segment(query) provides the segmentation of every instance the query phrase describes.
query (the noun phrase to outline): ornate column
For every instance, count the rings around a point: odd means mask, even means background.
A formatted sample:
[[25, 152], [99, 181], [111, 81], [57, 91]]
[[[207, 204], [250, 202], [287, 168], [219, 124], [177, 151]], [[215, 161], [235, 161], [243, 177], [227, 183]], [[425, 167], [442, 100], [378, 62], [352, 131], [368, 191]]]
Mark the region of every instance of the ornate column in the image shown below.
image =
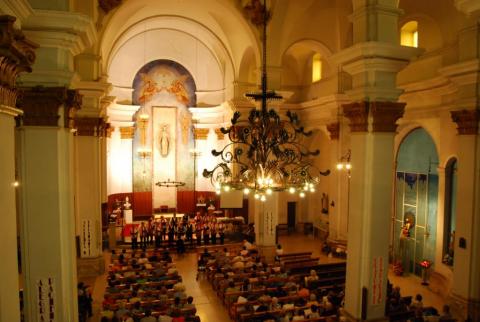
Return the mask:
[[0, 202], [2, 209], [0, 232], [2, 239], [2, 245], [0, 249], [0, 257], [2, 261], [0, 268], [0, 274], [2, 281], [0, 285], [0, 321], [20, 321], [19, 292], [17, 250], [17, 211], [15, 201], [16, 174], [15, 167], [15, 117], [21, 115], [22, 111], [16, 108], [17, 93], [16, 80], [19, 73], [31, 71], [31, 66], [35, 59], [35, 45], [24, 38], [22, 33], [14, 28], [15, 17], [9, 16], [0, 16], [0, 145], [2, 149], [0, 156]]
[[345, 116], [350, 120], [351, 138], [351, 185], [349, 206], [347, 272], [345, 309], [351, 321], [357, 321], [361, 319], [369, 321], [383, 318], [385, 311], [386, 285], [388, 266], [388, 255], [390, 216], [392, 200], [392, 187], [394, 138], [396, 127], [396, 120], [403, 115], [405, 103], [383, 102], [358, 102], [344, 105], [343, 110]]
[[480, 239], [480, 144], [478, 137], [480, 114], [479, 109], [451, 111], [452, 120], [457, 124], [458, 138], [458, 174], [456, 221], [455, 242], [454, 249], [455, 253], [453, 275], [452, 299], [456, 308], [465, 320], [468, 316], [471, 321], [478, 321], [480, 316]]
[[102, 254], [101, 209], [101, 186], [102, 176], [101, 165], [102, 153], [101, 146], [105, 125], [104, 119], [99, 117], [76, 117], [75, 122], [77, 128], [75, 140], [75, 200], [76, 224], [77, 230], [76, 235], [79, 239], [80, 253], [80, 258], [78, 262], [78, 276], [95, 276], [103, 273], [104, 269], [104, 262]]
[[24, 89], [21, 107], [24, 113], [23, 122], [19, 129], [20, 179], [23, 185], [20, 191], [21, 209], [22, 266], [24, 275], [25, 320], [35, 322], [47, 321], [53, 315], [56, 321], [78, 321], [76, 284], [77, 284], [75, 245], [75, 236], [73, 156], [73, 134], [75, 111], [81, 107], [81, 98], [76, 91], [60, 87], [47, 88], [36, 87]]

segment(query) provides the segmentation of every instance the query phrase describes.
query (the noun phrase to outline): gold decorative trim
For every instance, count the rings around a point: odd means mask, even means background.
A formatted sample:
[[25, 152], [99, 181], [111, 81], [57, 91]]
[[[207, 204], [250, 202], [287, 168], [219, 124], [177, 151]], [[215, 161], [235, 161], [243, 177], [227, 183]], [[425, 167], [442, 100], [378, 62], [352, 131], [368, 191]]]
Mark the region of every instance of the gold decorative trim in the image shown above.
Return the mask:
[[121, 136], [121, 139], [131, 139], [134, 137], [135, 127], [131, 126], [132, 127], [121, 127], [119, 128]]
[[451, 111], [451, 117], [453, 121], [457, 124], [457, 131], [459, 135], [478, 135], [480, 116], [480, 111], [476, 109], [471, 110], [465, 110]]
[[215, 128], [215, 130], [214, 130], [218, 140], [223, 140], [225, 135], [226, 134], [222, 133], [220, 128]]
[[194, 129], [195, 139], [200, 140], [206, 140], [208, 136], [208, 134], [210, 130], [209, 128], [196, 128]]
[[337, 121], [336, 123], [331, 123], [326, 126], [328, 133], [329, 131], [330, 139], [333, 140], [338, 140], [339, 138], [340, 129], [340, 125]]
[[0, 114], [4, 114], [9, 115], [15, 117], [23, 114], [23, 111], [19, 109], [12, 107], [0, 104]]

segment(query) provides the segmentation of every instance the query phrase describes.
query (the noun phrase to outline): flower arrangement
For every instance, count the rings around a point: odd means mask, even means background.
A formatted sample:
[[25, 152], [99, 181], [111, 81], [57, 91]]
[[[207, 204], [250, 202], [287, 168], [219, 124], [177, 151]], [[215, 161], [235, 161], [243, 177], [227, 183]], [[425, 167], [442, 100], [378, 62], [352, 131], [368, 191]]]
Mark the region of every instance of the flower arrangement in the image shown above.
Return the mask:
[[426, 259], [424, 259], [424, 260], [420, 262], [420, 264], [423, 268], [427, 269], [431, 267], [432, 263], [432, 262]]

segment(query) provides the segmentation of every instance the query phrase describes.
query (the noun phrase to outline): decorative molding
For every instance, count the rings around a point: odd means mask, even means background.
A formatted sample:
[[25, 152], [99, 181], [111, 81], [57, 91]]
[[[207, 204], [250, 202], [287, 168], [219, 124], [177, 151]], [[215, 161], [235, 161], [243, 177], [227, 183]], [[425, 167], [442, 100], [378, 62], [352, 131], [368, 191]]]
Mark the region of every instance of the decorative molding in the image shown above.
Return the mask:
[[132, 139], [134, 136], [135, 131], [135, 127], [131, 126], [132, 127], [121, 127], [119, 128], [121, 136], [121, 139]]
[[18, 94], [16, 87], [16, 80], [20, 72], [32, 72], [31, 67], [35, 60], [35, 50], [38, 46], [32, 42], [27, 40], [21, 31], [14, 28], [15, 17], [3, 14], [0, 18], [0, 105], [15, 107]]
[[340, 126], [339, 122], [335, 122], [337, 123], [331, 123], [326, 125], [327, 130], [329, 133], [331, 141], [332, 140], [339, 140]]
[[101, 9], [107, 14], [112, 10], [121, 5], [122, 1], [123, 0], [98, 0], [98, 4]]
[[352, 132], [368, 132], [368, 115], [369, 109], [368, 102], [362, 101], [360, 102], [355, 102], [342, 105], [343, 109], [343, 113], [345, 117], [347, 117], [350, 121], [349, 125]]
[[370, 112], [373, 119], [372, 126], [372, 132], [395, 132], [397, 127], [396, 121], [402, 117], [404, 112], [406, 103], [394, 102], [380, 102], [376, 101], [370, 103]]
[[206, 140], [209, 132], [211, 130], [208, 128], [195, 128], [194, 131], [194, 135], [195, 139], [200, 140]]
[[95, 117], [75, 117], [75, 124], [77, 129], [76, 136], [105, 136], [105, 128], [107, 125], [103, 118]]
[[477, 108], [473, 110], [465, 110], [451, 111], [451, 115], [452, 119], [457, 125], [457, 131], [459, 135], [478, 135], [480, 116], [480, 112]]
[[[22, 88], [22, 94], [18, 104], [24, 113], [22, 120], [24, 126], [61, 126], [73, 129], [75, 125], [74, 122], [76, 112], [81, 106], [82, 99], [77, 90], [69, 90], [64, 87], [40, 87]], [[63, 115], [63, 124], [59, 124], [60, 115]], [[59, 108], [64, 107], [63, 113], [60, 113]]]
[[381, 101], [368, 102], [366, 101], [361, 101], [343, 105], [343, 113], [350, 121], [350, 126], [351, 132], [368, 132], [369, 116], [371, 117], [372, 123], [371, 132], [395, 132], [397, 127], [396, 121], [403, 116], [406, 103]]
[[68, 49], [72, 55], [76, 55], [95, 44], [97, 40], [97, 32], [93, 20], [87, 15], [76, 12], [71, 12], [35, 9], [33, 14], [26, 19], [22, 26], [22, 30], [32, 39], [37, 42], [43, 47], [58, 47]]
[[218, 140], [223, 140], [225, 135], [223, 134], [225, 133], [222, 133], [220, 128], [215, 128], [215, 130], [214, 130]]

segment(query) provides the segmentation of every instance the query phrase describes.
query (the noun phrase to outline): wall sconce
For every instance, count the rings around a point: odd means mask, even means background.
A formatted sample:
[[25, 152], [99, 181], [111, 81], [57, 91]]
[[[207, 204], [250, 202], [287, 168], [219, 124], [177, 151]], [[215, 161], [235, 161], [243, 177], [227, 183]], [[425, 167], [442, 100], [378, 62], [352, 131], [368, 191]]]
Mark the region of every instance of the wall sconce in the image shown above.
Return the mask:
[[339, 162], [337, 162], [336, 168], [341, 171], [342, 170], [347, 170], [348, 172], [349, 173], [351, 169], [351, 165], [350, 161], [351, 157], [351, 150], [349, 149], [345, 155], [341, 157]]

